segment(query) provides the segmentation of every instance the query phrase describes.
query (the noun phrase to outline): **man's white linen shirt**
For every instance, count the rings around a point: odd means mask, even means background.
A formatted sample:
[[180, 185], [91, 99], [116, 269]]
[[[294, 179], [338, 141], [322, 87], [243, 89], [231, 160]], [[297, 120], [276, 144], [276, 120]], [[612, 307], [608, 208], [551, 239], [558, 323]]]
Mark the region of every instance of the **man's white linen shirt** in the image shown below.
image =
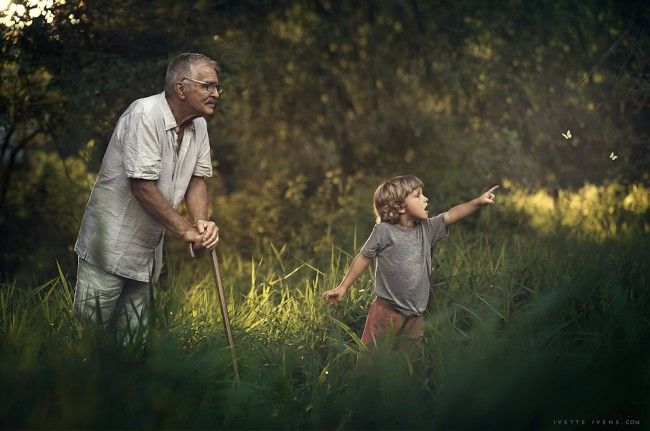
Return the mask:
[[164, 227], [147, 213], [131, 192], [130, 178], [153, 180], [168, 203], [175, 209], [183, 199], [192, 176], [212, 177], [212, 169], [206, 119], [198, 117], [185, 129], [180, 146], [177, 151], [178, 127], [164, 93], [134, 101], [120, 118], [107, 148], [98, 177], [94, 185], [83, 218], [75, 249], [80, 258], [109, 273], [140, 281], [149, 281], [153, 274], [153, 281], [159, 276], [162, 263], [162, 250]]

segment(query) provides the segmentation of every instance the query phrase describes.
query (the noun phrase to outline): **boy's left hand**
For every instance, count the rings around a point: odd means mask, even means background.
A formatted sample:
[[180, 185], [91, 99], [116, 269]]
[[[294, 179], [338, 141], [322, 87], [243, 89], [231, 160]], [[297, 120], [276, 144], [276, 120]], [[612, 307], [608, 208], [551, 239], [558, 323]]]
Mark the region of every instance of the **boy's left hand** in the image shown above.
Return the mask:
[[477, 201], [479, 205], [483, 206], [488, 205], [492, 205], [494, 204], [496, 199], [496, 195], [493, 193], [499, 188], [498, 184], [487, 191], [477, 198]]

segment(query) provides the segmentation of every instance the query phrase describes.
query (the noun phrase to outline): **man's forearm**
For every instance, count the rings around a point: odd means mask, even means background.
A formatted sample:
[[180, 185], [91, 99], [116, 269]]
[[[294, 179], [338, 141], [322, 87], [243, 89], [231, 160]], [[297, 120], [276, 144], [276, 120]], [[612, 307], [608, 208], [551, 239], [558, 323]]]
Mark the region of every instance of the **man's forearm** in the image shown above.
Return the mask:
[[477, 211], [482, 206], [474, 199], [470, 201], [453, 207], [447, 211], [444, 215], [444, 220], [447, 225], [452, 224], [465, 218]]
[[208, 220], [208, 191], [207, 184], [204, 178], [192, 176], [185, 195], [185, 202], [188, 212], [193, 223], [196, 223], [197, 220]]
[[145, 210], [148, 213], [160, 223], [168, 230], [179, 237], [183, 238], [186, 231], [193, 228], [188, 221], [177, 213], [168, 203], [156, 185], [155, 181], [135, 179], [131, 179], [131, 186], [132, 193]]

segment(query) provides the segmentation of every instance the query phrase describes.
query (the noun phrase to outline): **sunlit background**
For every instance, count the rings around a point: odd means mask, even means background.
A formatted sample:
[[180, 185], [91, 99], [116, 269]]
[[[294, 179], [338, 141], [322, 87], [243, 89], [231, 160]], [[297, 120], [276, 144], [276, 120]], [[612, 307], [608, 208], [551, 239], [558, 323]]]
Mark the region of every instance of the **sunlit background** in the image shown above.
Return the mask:
[[[351, 2], [328, 1], [49, 1], [0, 1], [0, 428], [405, 429], [550, 429], [561, 419], [618, 419], [631, 426], [648, 423], [650, 278], [650, 90], [648, 70], [650, 2], [612, 0], [571, 2], [513, 0], [508, 2], [391, 0]], [[219, 256], [242, 373], [242, 385], [234, 386], [208, 260], [191, 260], [180, 240], [167, 236], [164, 272], [156, 286], [148, 349], [119, 342], [114, 332], [84, 325], [71, 309], [77, 263], [73, 247], [87, 200], [117, 119], [135, 99], [162, 92], [168, 59], [187, 51], [207, 53], [219, 63], [224, 91], [208, 123], [215, 176], [210, 180], [211, 216], [220, 226]], [[452, 227], [449, 237], [436, 247], [424, 347], [415, 359], [396, 351], [358, 367], [359, 338], [373, 294], [374, 274], [366, 270], [341, 304], [329, 308], [320, 296], [338, 284], [373, 226], [372, 195], [379, 182], [402, 173], [421, 177], [432, 215], [499, 185], [496, 204]]]

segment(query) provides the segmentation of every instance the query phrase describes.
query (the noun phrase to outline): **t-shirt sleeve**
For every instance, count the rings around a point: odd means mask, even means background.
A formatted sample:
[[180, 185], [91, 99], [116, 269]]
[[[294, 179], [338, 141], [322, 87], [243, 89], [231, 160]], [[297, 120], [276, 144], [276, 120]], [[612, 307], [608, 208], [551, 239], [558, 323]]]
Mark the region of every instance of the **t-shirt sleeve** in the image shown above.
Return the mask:
[[202, 132], [199, 137], [199, 142], [197, 160], [193, 173], [193, 176], [206, 177], [211, 177], [213, 176], [211, 159], [209, 139], [206, 126], [204, 126]]
[[379, 225], [375, 225], [369, 237], [365, 243], [362, 247], [360, 253], [364, 256], [370, 259], [374, 258], [378, 253], [381, 249], [381, 237]]
[[123, 163], [127, 177], [151, 180], [158, 180], [161, 171], [162, 149], [161, 144], [157, 138], [153, 125], [148, 117], [142, 114], [132, 114], [126, 119], [125, 130], [122, 137], [123, 159]]
[[444, 220], [444, 214], [440, 214], [436, 216], [428, 219], [427, 218], [426, 222], [429, 234], [430, 242], [432, 246], [449, 235], [449, 230]]

